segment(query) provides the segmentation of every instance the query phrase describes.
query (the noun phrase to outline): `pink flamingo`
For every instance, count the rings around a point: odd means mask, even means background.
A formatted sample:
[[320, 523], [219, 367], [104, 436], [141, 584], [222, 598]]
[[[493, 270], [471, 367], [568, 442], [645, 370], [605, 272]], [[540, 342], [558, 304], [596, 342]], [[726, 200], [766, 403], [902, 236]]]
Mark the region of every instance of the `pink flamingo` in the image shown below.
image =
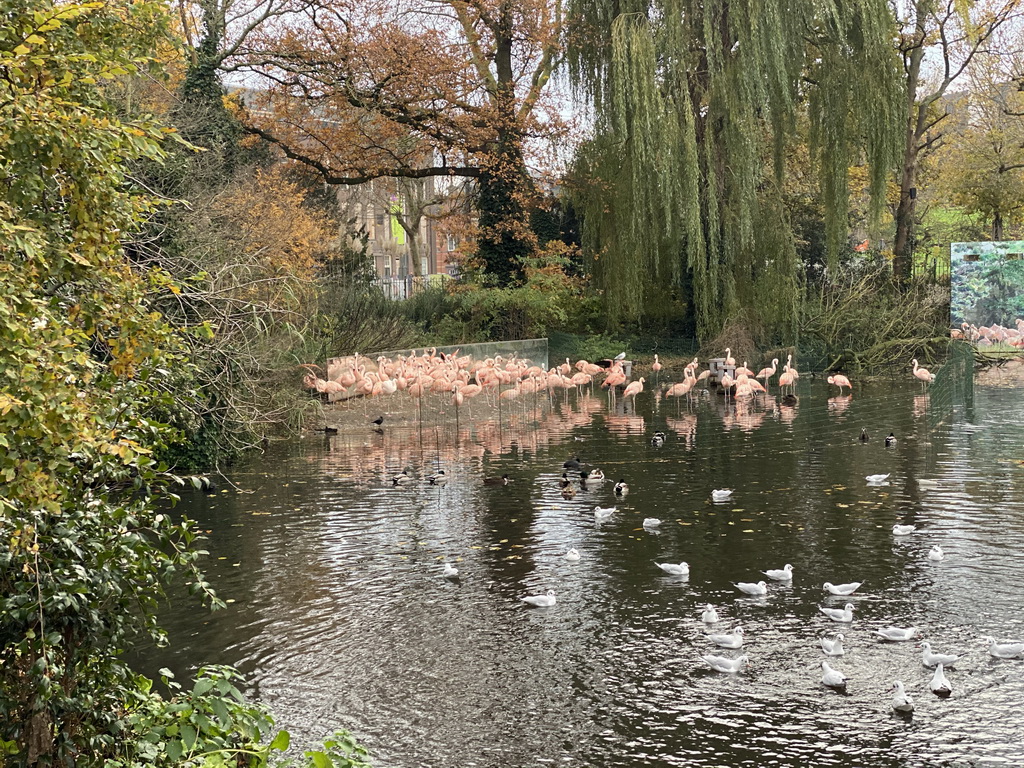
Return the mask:
[[656, 373], [660, 371], [663, 367], [658, 358], [656, 353], [654, 357], [654, 362], [652, 365], [652, 370]]
[[795, 387], [796, 379], [795, 372], [786, 365], [784, 371], [780, 376], [778, 382], [781, 390], [784, 390], [789, 387]]
[[930, 373], [927, 369], [919, 366], [917, 359], [912, 359], [913, 369], [912, 374], [921, 381], [924, 386], [931, 383], [935, 380], [935, 374]]
[[630, 383], [626, 388], [623, 394], [623, 399], [633, 396], [633, 397], [643, 391], [643, 385], [646, 380], [642, 377], [636, 381]]
[[843, 387], [849, 387], [852, 393], [852, 386], [850, 381], [846, 376], [839, 374], [833, 376], [829, 376], [827, 379], [828, 384], [836, 386], [840, 388], [840, 395], [841, 397]]
[[724, 365], [729, 366], [735, 366], [736, 362], [734, 358], [731, 355], [731, 348], [726, 348], [725, 353]]
[[755, 376], [755, 379], [764, 379], [765, 386], [767, 387], [771, 378], [776, 374], [778, 362], [778, 358], [773, 358], [771, 367], [765, 367], [758, 372]]

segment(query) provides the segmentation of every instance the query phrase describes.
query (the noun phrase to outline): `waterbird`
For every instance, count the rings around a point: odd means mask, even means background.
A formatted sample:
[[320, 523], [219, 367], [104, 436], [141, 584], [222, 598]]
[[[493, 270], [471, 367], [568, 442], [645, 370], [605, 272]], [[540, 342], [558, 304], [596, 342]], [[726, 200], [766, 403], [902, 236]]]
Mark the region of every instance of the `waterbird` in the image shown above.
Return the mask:
[[935, 374], [930, 373], [927, 369], [919, 366], [917, 359], [913, 359], [912, 362], [913, 367], [912, 374], [924, 384], [926, 385], [932, 383], [935, 379]]
[[629, 490], [628, 486], [624, 480], [620, 479], [614, 486], [614, 491], [615, 495], [619, 496], [623, 496], [627, 494]]
[[658, 448], [663, 446], [665, 441], [665, 433], [661, 432], [656, 432], [651, 439], [651, 446]]
[[762, 572], [773, 580], [782, 581], [792, 581], [793, 567], [791, 564], [787, 564], [781, 569], [769, 569]]
[[382, 415], [370, 421], [372, 422], [369, 422], [378, 426], [382, 425], [382, 424], [384, 420], [384, 416]]
[[581, 556], [577, 549], [571, 548], [564, 554], [564, 559], [570, 562], [578, 562], [581, 558]]
[[671, 563], [654, 563], [667, 574], [678, 576], [689, 576], [689, 565], [684, 561], [677, 564]]
[[413, 478], [407, 469], [403, 469], [401, 472], [393, 476], [392, 479], [393, 485], [398, 485], [413, 481]]
[[840, 656], [846, 654], [842, 644], [844, 637], [843, 633], [836, 633], [833, 639], [826, 637], [820, 638], [820, 643], [823, 651], [826, 655], [835, 656]]
[[911, 534], [918, 528], [912, 524], [908, 525], [894, 524], [892, 528], [893, 535], [898, 536], [903, 536]]
[[944, 665], [940, 663], [937, 666], [932, 678], [929, 683], [929, 688], [933, 693], [941, 698], [945, 698], [951, 695], [952, 691], [952, 686], [948, 679], [944, 673]]
[[854, 582], [834, 585], [829, 582], [825, 582], [823, 585], [823, 589], [834, 595], [841, 596], [847, 596], [854, 593], [862, 584], [864, 582]]
[[428, 478], [430, 485], [442, 485], [448, 482], [449, 476], [445, 470], [439, 470], [434, 474]]
[[643, 520], [642, 526], [645, 528], [656, 528], [662, 524], [662, 520], [656, 518], [650, 517]]
[[906, 692], [902, 681], [896, 680], [893, 685], [889, 690], [896, 692], [891, 702], [892, 709], [899, 713], [911, 713], [914, 709], [914, 705], [912, 700]]
[[933, 545], [929, 551], [927, 556], [928, 560], [933, 561], [940, 561], [944, 559], [944, 553], [939, 545]]
[[568, 500], [570, 500], [575, 497], [577, 492], [574, 486], [570, 485], [562, 487], [561, 492], [562, 497]]
[[605, 475], [601, 469], [593, 469], [591, 470], [581, 472], [581, 481], [586, 482], [593, 481], [597, 482], [605, 480]]
[[547, 594], [539, 595], [532, 595], [521, 598], [522, 601], [533, 607], [549, 607], [555, 605], [556, 601], [554, 590], [549, 590]]
[[894, 447], [897, 443], [897, 439], [894, 434], [895, 433], [890, 432], [890, 434], [886, 437], [884, 442], [886, 447]]
[[867, 433], [865, 428], [863, 428], [859, 437], [860, 442], [869, 442], [869, 437]]
[[571, 481], [566, 472], [564, 472], [559, 482], [559, 485], [561, 488], [565, 488], [571, 485]]
[[831, 667], [824, 659], [821, 663], [821, 667], [823, 671], [822, 682], [825, 686], [837, 689], [845, 692], [848, 678], [841, 672]]
[[442, 576], [447, 579], [457, 579], [459, 576], [459, 572], [457, 568], [450, 563], [445, 562]]
[[916, 627], [901, 628], [890, 626], [875, 631], [875, 634], [888, 641], [895, 642], [909, 641], [917, 635], [918, 631]]
[[848, 623], [853, 622], [853, 611], [854, 607], [852, 603], [847, 603], [843, 609], [839, 609], [824, 607], [819, 607], [819, 611], [835, 622]]
[[734, 490], [730, 489], [718, 489], [716, 490], [712, 490], [712, 501], [719, 502], [727, 501], [731, 496]]
[[1009, 659], [1015, 658], [1024, 653], [1024, 643], [1020, 642], [1012, 641], [1005, 643], [997, 643], [993, 637], [989, 636], [984, 636], [983, 640], [990, 644], [989, 651], [990, 655], [996, 658]]
[[847, 377], [841, 374], [827, 377], [827, 383], [839, 387], [840, 391], [840, 396], [842, 394], [843, 387], [847, 387], [852, 391], [852, 385]]
[[713, 669], [720, 672], [729, 673], [738, 673], [749, 660], [748, 655], [742, 655], [736, 659], [732, 659], [725, 657], [710, 655], [705, 655], [700, 658]]
[[488, 485], [498, 485], [502, 486], [507, 485], [512, 482], [512, 481], [508, 474], [504, 474], [500, 477], [496, 478], [486, 478], [483, 480], [483, 484]]
[[706, 606], [701, 616], [702, 621], [709, 624], [718, 622], [720, 618], [713, 604], [708, 603]]
[[626, 357], [626, 352], [621, 352], [613, 358], [614, 360], [619, 361], [624, 360]]
[[741, 626], [736, 626], [731, 633], [719, 634], [710, 634], [706, 635], [707, 639], [720, 647], [728, 649], [739, 649], [743, 644], [743, 630]]
[[936, 653], [932, 651], [929, 641], [922, 641], [919, 645], [922, 649], [922, 662], [925, 667], [933, 668], [940, 664], [946, 667], [951, 667], [957, 662], [960, 657], [955, 655]]
[[570, 459], [563, 462], [563, 468], [577, 470], [581, 469], [583, 465], [578, 455]]
[[767, 587], [766, 582], [762, 580], [756, 583], [739, 582], [734, 584], [739, 590], [747, 594], [755, 596], [763, 596], [767, 594]]
[[607, 521], [617, 511], [617, 507], [613, 507], [603, 508], [599, 506], [595, 506], [593, 511], [594, 513], [595, 521], [599, 523]]
[[876, 484], [881, 483], [888, 479], [891, 473], [885, 474], [874, 474], [865, 476], [866, 481], [870, 484]]

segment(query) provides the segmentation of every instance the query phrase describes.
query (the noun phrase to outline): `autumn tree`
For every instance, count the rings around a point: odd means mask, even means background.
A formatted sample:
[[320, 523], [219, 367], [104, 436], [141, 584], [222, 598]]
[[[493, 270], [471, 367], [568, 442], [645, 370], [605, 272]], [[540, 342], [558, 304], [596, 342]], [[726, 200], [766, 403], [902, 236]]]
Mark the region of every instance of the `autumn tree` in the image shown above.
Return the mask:
[[890, 11], [884, 0], [857, 0], [826, 6], [806, 0], [795, 3], [697, 0], [573, 0], [567, 7], [577, 26], [571, 58], [574, 77], [596, 112], [595, 137], [582, 148], [576, 166], [585, 247], [592, 256], [611, 320], [639, 317], [652, 285], [674, 283], [689, 303], [698, 335], [707, 338], [743, 309], [759, 327], [789, 339], [795, 326], [797, 287], [796, 251], [779, 188], [797, 115], [805, 109], [810, 122], [812, 164], [817, 168], [824, 204], [829, 262], [835, 264], [847, 238], [847, 168], [852, 162], [867, 159], [876, 214], [880, 210], [885, 184], [897, 157], [902, 98]]
[[563, 44], [561, 0], [432, 0], [426, 3], [403, 0], [334, 0], [305, 6], [302, 12], [251, 31], [223, 57], [222, 70], [243, 73], [259, 86], [249, 96], [249, 130], [279, 147], [285, 156], [316, 169], [329, 184], [354, 185], [380, 178], [413, 179], [456, 176], [474, 181], [479, 221], [479, 258], [490, 278], [503, 285], [523, 279], [523, 261], [537, 246], [528, 224], [534, 189], [527, 156], [531, 141], [548, 138], [559, 130], [559, 120], [547, 95], [549, 80], [559, 63]]
[[964, 80], [966, 87], [943, 99], [948, 113], [942, 145], [935, 153], [936, 178], [927, 197], [958, 208], [987, 227], [993, 240], [1004, 240], [1009, 229], [1019, 222], [1024, 211], [1024, 96], [1017, 82], [1023, 60], [1014, 40], [1000, 36], [994, 52], [977, 55]]
[[[979, 0], [963, 3], [952, 0], [911, 0], [897, 8], [900, 31], [898, 48], [903, 64], [904, 91], [906, 99], [902, 160], [898, 176], [899, 198], [895, 208], [894, 274], [900, 282], [909, 279], [913, 264], [918, 193], [918, 178], [922, 159], [941, 144], [951, 112], [943, 98], [968, 69], [979, 54], [989, 50], [996, 35], [1007, 25], [1020, 18], [1023, 6], [1020, 0]], [[926, 64], [926, 58], [936, 60], [937, 66]]]

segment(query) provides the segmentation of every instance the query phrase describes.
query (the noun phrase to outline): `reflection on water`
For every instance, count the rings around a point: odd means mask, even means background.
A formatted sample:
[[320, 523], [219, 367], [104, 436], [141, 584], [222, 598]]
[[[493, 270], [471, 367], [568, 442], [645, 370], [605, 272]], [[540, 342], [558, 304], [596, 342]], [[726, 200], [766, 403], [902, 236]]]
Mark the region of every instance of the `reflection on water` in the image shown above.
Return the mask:
[[[187, 499], [185, 511], [210, 529], [212, 581], [235, 604], [212, 616], [182, 603], [167, 614], [173, 648], [145, 651], [146, 663], [183, 673], [199, 662], [235, 663], [298, 740], [321, 738], [337, 726], [350, 728], [386, 766], [796, 766], [1024, 765], [1024, 730], [1015, 714], [1024, 694], [1024, 661], [993, 660], [978, 636], [1024, 637], [1019, 585], [1024, 582], [1024, 470], [1024, 422], [1019, 392], [979, 390], [971, 419], [959, 413], [929, 432], [927, 395], [887, 387], [829, 399], [824, 387], [809, 383], [795, 405], [768, 399], [728, 404], [716, 396], [672, 400], [647, 391], [635, 403], [594, 392], [508, 413], [501, 424], [465, 423], [375, 432], [368, 429], [277, 446], [231, 476], [241, 490]], [[887, 625], [918, 627], [938, 652], [965, 654], [949, 675], [954, 693], [941, 701], [927, 690], [929, 676], [913, 643], [883, 643], [873, 631]], [[842, 625], [847, 653], [832, 664], [851, 679], [845, 696], [821, 685], [819, 637], [838, 628], [817, 609], [854, 603], [853, 625]], [[563, 461], [575, 454], [606, 473], [609, 483], [588, 483], [567, 500], [558, 484]], [[741, 623], [746, 633], [743, 651], [716, 651], [699, 616], [709, 601], [718, 607], [720, 633]], [[771, 583], [766, 598], [742, 598], [732, 584], [792, 562], [793, 584]], [[896, 678], [904, 681], [918, 708], [909, 723], [892, 715], [886, 690]], [[698, 659], [707, 652], [751, 657], [741, 675], [714, 673]], [[453, 477], [444, 488], [418, 482], [396, 487], [387, 479], [405, 466], [421, 479], [442, 467]], [[851, 598], [826, 596], [822, 582], [865, 582]], [[528, 608], [519, 598], [553, 589], [558, 597], [552, 608]], [[689, 579], [663, 573], [654, 562], [689, 562]], [[618, 506], [610, 522], [595, 524], [593, 506]], [[713, 488], [734, 488], [729, 503], [712, 504]], [[916, 534], [893, 538], [893, 523], [918, 525]], [[630, 484], [629, 496], [616, 498], [611, 487], [620, 476]], [[503, 488], [481, 483], [505, 472], [515, 480]], [[864, 477], [890, 472], [888, 486], [868, 486]], [[443, 561], [456, 563], [460, 579], [443, 578]], [[933, 543], [947, 553], [940, 563], [926, 559]], [[642, 528], [645, 516], [664, 520], [657, 531]], [[669, 435], [660, 449], [649, 442], [658, 429]], [[582, 554], [578, 563], [563, 558], [570, 546]], [[893, 449], [883, 445], [889, 431], [900, 438]]]

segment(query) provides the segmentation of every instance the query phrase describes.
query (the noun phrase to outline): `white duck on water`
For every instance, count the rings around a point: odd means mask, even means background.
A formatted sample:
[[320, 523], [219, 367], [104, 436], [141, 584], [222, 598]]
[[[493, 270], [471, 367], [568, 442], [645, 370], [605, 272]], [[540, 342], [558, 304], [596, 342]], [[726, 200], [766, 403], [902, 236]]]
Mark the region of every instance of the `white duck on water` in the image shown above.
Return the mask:
[[821, 612], [833, 621], [844, 623], [851, 623], [853, 619], [854, 604], [848, 602], [843, 609], [838, 609], [823, 607], [818, 608]]
[[570, 562], [578, 562], [581, 558], [580, 554], [576, 548], [571, 548], [564, 554], [564, 559]]
[[617, 510], [617, 507], [613, 507], [603, 508], [599, 506], [594, 506], [594, 513], [595, 521], [599, 523], [608, 521]]
[[875, 634], [888, 641], [895, 642], [902, 642], [911, 640], [919, 633], [916, 627], [901, 628], [890, 626], [875, 631]]
[[952, 691], [952, 687], [950, 682], [944, 673], [944, 665], [940, 663], [937, 666], [932, 678], [929, 683], [929, 688], [933, 693], [941, 698], [945, 698], [951, 695]]
[[842, 644], [844, 639], [843, 633], [836, 633], [834, 638], [823, 637], [819, 639], [823, 651], [826, 655], [833, 656], [841, 656], [846, 654]]
[[917, 529], [916, 525], [907, 525], [895, 524], [892, 528], [893, 535], [898, 536], [903, 536], [912, 534]]
[[960, 657], [955, 655], [936, 653], [932, 651], [929, 641], [922, 641], [919, 645], [922, 649], [922, 662], [925, 667], [933, 668], [940, 664], [946, 667], [951, 667], [958, 661]]
[[890, 473], [885, 474], [874, 474], [865, 476], [866, 481], [870, 484], [880, 484], [886, 481], [890, 477]]
[[762, 572], [770, 578], [777, 581], [792, 581], [793, 573], [793, 567], [791, 564], [787, 564], [781, 569], [769, 569]]
[[767, 583], [763, 580], [756, 583], [739, 582], [734, 584], [739, 590], [749, 595], [756, 596], [763, 596], [767, 594]]
[[712, 500], [715, 502], [723, 502], [729, 500], [733, 493], [733, 489], [717, 489], [712, 491]]
[[861, 586], [863, 582], [854, 582], [834, 585], [829, 582], [825, 582], [823, 585], [823, 589], [836, 596], [847, 596], [852, 594]]
[[989, 654], [995, 658], [1010, 659], [1018, 657], [1024, 652], [1024, 642], [1019, 642], [1013, 641], [1005, 643], [998, 643], [992, 636], [986, 636], [983, 638], [989, 645]]
[[738, 673], [749, 660], [748, 655], [742, 655], [736, 659], [732, 659], [725, 657], [710, 655], [705, 655], [700, 658], [715, 670], [720, 672], [729, 673]]
[[903, 681], [895, 680], [890, 691], [896, 691], [891, 703], [892, 709], [899, 713], [909, 713], [914, 711], [914, 705], [912, 700], [905, 690]]
[[677, 564], [671, 563], [655, 563], [661, 570], [668, 574], [676, 576], [688, 576], [690, 570], [688, 564], [684, 561]]
[[522, 601], [533, 607], [549, 607], [556, 604], [556, 597], [553, 590], [549, 590], [547, 594], [539, 595], [532, 595], [521, 598]]
[[706, 636], [709, 641], [723, 648], [732, 649], [740, 648], [743, 644], [743, 632], [742, 627], [738, 626], [733, 629], [732, 633], [720, 634], [709, 634]]
[[930, 561], [940, 561], [944, 559], [944, 553], [939, 545], [935, 545], [931, 547], [926, 558]]
[[701, 618], [703, 622], [708, 624], [717, 623], [719, 620], [719, 616], [713, 604], [706, 604], [705, 610], [702, 613]]
[[823, 671], [822, 683], [826, 686], [845, 692], [847, 684], [847, 678], [844, 674], [830, 666], [827, 661], [821, 661], [821, 667]]

